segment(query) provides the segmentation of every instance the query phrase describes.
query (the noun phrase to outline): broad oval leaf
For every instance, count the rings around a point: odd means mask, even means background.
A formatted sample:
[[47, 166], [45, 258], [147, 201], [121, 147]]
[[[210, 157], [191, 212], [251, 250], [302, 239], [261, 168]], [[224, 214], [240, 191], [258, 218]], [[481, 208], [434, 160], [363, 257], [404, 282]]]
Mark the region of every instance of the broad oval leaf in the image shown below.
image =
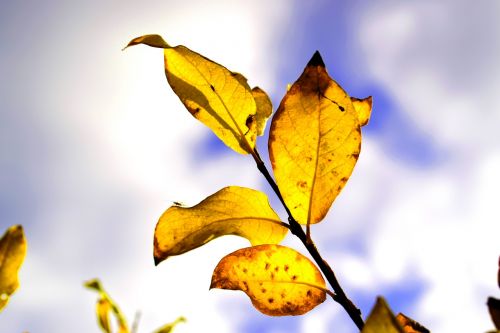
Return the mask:
[[294, 218], [301, 224], [311, 224], [319, 222], [324, 218], [333, 202], [344, 186], [351, 174], [360, 152], [361, 134], [359, 117], [348, 94], [328, 75], [320, 55], [316, 52], [305, 68], [303, 73], [286, 94], [272, 120], [269, 141], [269, 152], [275, 177], [281, 193]]
[[[145, 35], [132, 40], [127, 46], [143, 44], [164, 49], [165, 71], [168, 82], [174, 91], [191, 114], [207, 126], [228, 146], [237, 152], [243, 154], [252, 153], [255, 147], [256, 137], [262, 124], [266, 122], [261, 119], [262, 113], [258, 113], [254, 97], [245, 77], [238, 73], [232, 72], [223, 66], [181, 45], [173, 47], [169, 45], [159, 35]], [[260, 122], [255, 126], [249, 126], [255, 121]]]
[[182, 207], [174, 205], [166, 210], [157, 223], [154, 236], [154, 257], [156, 265], [170, 256], [182, 254], [205, 244], [211, 240], [224, 235], [237, 235], [248, 239], [252, 245], [279, 243], [285, 236], [288, 230], [282, 223], [277, 215], [270, 206], [267, 197], [264, 193], [244, 187], [231, 186], [222, 189], [192, 207]]
[[19, 285], [18, 276], [18, 272], [25, 258], [27, 249], [27, 243], [24, 234], [23, 229], [21, 225], [14, 225], [7, 229], [7, 230], [0, 240], [0, 310], [2, 310], [8, 302], [10, 296], [15, 292]]
[[224, 257], [214, 270], [210, 288], [216, 288], [234, 290], [240, 290], [246, 293], [250, 298], [254, 307], [264, 314], [273, 316], [300, 315], [309, 311], [324, 301], [326, 297], [326, 288], [324, 279], [316, 266], [307, 258], [293, 249], [278, 245], [269, 245], [265, 244], [238, 250]]

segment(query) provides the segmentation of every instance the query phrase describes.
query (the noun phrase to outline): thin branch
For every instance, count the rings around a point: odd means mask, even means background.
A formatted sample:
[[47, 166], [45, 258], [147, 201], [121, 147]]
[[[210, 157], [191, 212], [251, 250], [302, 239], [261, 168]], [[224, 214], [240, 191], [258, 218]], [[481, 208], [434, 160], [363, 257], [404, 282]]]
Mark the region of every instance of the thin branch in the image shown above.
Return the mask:
[[328, 281], [335, 293], [333, 296], [329, 294], [333, 299], [343, 307], [359, 330], [363, 330], [364, 322], [361, 316], [361, 312], [347, 296], [341, 287], [336, 277], [334, 272], [327, 262], [322, 258], [313, 241], [307, 236], [302, 227], [294, 218], [286, 204], [275, 181], [270, 174], [259, 154], [256, 148], [252, 152], [253, 157], [259, 170], [264, 176], [282, 204], [288, 216], [289, 227], [290, 231], [300, 239]]

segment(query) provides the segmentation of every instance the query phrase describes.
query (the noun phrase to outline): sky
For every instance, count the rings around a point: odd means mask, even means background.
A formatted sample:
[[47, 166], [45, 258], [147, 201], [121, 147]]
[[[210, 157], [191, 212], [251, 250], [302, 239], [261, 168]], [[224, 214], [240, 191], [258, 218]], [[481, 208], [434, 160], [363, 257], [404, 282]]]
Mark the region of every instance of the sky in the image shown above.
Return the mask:
[[[177, 332], [340, 332], [357, 331], [339, 305], [328, 300], [303, 317], [266, 317], [255, 310], [243, 292], [208, 290], [213, 269], [223, 256], [249, 244], [245, 239], [232, 236], [222, 237], [196, 250], [154, 266], [152, 256], [153, 231], [159, 217], [175, 200], [192, 205], [227, 185], [245, 186], [265, 191], [282, 219], [287, 218], [250, 157], [237, 154], [224, 146], [208, 129], [191, 117], [165, 82], [162, 51], [141, 46], [121, 51], [130, 39], [148, 33], [159, 33], [172, 45], [182, 44], [246, 76], [252, 86], [262, 86], [277, 107], [286, 90], [286, 85], [295, 81], [316, 49], [320, 51], [331, 76], [353, 97], [373, 96], [374, 104], [370, 123], [363, 130], [362, 152], [353, 174], [324, 221], [312, 229], [313, 238], [348, 294], [366, 317], [377, 295], [383, 295], [395, 312], [403, 312], [436, 332], [482, 332], [493, 328], [485, 304], [487, 296], [498, 296], [496, 274], [500, 245], [500, 216], [497, 200], [500, 196], [500, 2], [496, 1], [390, 1], [284, 1], [102, 1], [22, 0], [0, 2], [0, 230], [22, 223], [28, 240], [28, 253], [20, 274], [21, 286], [0, 316], [0, 332], [98, 332], [94, 311], [96, 295], [81, 286], [84, 281], [98, 276], [131, 322], [137, 310], [141, 312], [139, 332], [149, 332], [183, 314], [188, 322], [178, 326]], [[267, 134], [258, 141], [259, 152], [267, 159]], [[290, 235], [284, 243], [306, 253], [299, 243]]]

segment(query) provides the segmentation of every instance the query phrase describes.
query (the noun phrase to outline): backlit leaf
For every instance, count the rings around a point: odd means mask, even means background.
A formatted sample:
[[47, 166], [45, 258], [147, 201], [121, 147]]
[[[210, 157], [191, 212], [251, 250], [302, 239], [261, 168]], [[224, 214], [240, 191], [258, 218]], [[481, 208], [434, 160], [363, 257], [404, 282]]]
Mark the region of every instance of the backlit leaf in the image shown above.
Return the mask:
[[397, 322], [399, 323], [405, 333], [430, 333], [430, 331], [426, 328], [416, 321], [412, 319], [401, 313], [399, 313], [396, 317]]
[[276, 180], [282, 195], [294, 218], [301, 224], [311, 224], [319, 222], [323, 219], [350, 176], [360, 153], [361, 136], [360, 125], [360, 117], [354, 107], [349, 96], [328, 74], [320, 54], [316, 52], [297, 81], [292, 86], [283, 99], [272, 120], [269, 141], [269, 153]]
[[104, 333], [111, 333], [110, 315], [113, 314], [117, 324], [117, 333], [130, 333], [125, 317], [118, 306], [104, 289], [102, 285], [98, 279], [93, 279], [84, 283], [84, 286], [88, 288], [97, 292], [99, 296], [98, 300], [96, 304], [96, 313], [97, 319], [99, 326]]
[[[210, 128], [227, 146], [240, 153], [244, 154], [253, 152], [258, 131], [264, 122], [257, 111], [256, 103], [246, 79], [241, 74], [230, 71], [226, 68], [191, 50], [182, 45], [173, 47], [169, 45], [158, 35], [146, 35], [132, 40], [128, 45], [144, 44], [164, 49], [165, 71], [168, 82], [174, 91], [191, 114]], [[248, 126], [255, 121], [258, 123], [253, 126]]]
[[351, 97], [351, 100], [355, 110], [358, 115], [360, 126], [365, 126], [369, 121], [371, 115], [372, 107], [372, 98], [370, 95], [369, 97], [362, 99]]
[[255, 118], [256, 128], [257, 135], [261, 136], [264, 132], [267, 120], [271, 116], [272, 112], [272, 103], [270, 99], [266, 93], [262, 89], [258, 87], [254, 87], [252, 90], [252, 94], [254, 98], [256, 103], [257, 111]]
[[405, 333], [405, 332], [398, 322], [388, 306], [386, 302], [382, 297], [378, 297], [375, 305], [367, 319], [365, 325], [360, 333]]
[[309, 311], [324, 301], [326, 297], [325, 288], [325, 282], [317, 267], [307, 258], [290, 248], [278, 245], [261, 245], [238, 250], [224, 257], [214, 270], [210, 288], [216, 288], [243, 291], [249, 296], [255, 308], [265, 314], [273, 316], [300, 315]]
[[23, 229], [21, 225], [16, 225], [9, 227], [0, 240], [0, 312], [8, 302], [10, 296], [15, 292], [19, 285], [18, 276], [18, 272], [25, 258], [27, 249], [27, 243], [24, 234]]
[[154, 331], [154, 333], [171, 333], [177, 324], [184, 322], [186, 322], [186, 320], [185, 318], [181, 316], [182, 317], [177, 318], [174, 322], [167, 324], [158, 329], [159, 330]]
[[284, 238], [288, 229], [282, 225], [279, 218], [270, 206], [267, 197], [264, 193], [247, 188], [232, 186], [224, 188], [192, 207], [185, 207], [173, 206], [167, 209], [160, 218], [155, 230], [154, 241], [154, 256], [156, 265], [170, 256], [181, 254], [201, 246], [213, 239], [225, 235], [236, 235], [247, 238], [253, 245], [278, 243]]
[[111, 310], [111, 305], [107, 299], [99, 299], [96, 305], [96, 311], [97, 315], [98, 323], [102, 330], [102, 331], [107, 333], [111, 333], [111, 327], [109, 315]]

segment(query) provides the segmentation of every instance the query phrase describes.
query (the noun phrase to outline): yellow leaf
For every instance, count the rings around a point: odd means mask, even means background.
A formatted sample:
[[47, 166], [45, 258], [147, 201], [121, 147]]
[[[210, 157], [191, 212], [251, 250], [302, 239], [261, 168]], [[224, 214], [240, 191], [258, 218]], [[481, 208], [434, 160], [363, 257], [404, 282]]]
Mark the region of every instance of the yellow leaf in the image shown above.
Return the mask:
[[282, 195], [294, 218], [301, 224], [311, 224], [319, 222], [324, 218], [333, 202], [344, 186], [351, 174], [359, 155], [361, 139], [360, 121], [349, 96], [338, 84], [329, 77], [320, 55], [317, 51], [307, 65], [303, 73], [286, 94], [272, 120], [269, 141], [269, 153], [277, 183]]
[[160, 218], [155, 230], [154, 241], [154, 256], [156, 265], [170, 256], [181, 254], [201, 246], [213, 239], [225, 235], [236, 235], [247, 238], [252, 245], [278, 243], [284, 238], [288, 229], [283, 226], [279, 218], [270, 206], [267, 197], [264, 193], [247, 188], [231, 186], [222, 189], [194, 206], [189, 208], [176, 206], [169, 207]]
[[177, 324], [178, 324], [182, 322], [186, 322], [186, 320], [185, 318], [181, 316], [182, 317], [177, 318], [174, 322], [167, 324], [158, 329], [159, 330], [154, 331], [154, 333], [171, 333]]
[[117, 333], [130, 333], [125, 317], [118, 306], [114, 301], [104, 289], [102, 285], [98, 279], [93, 279], [84, 283], [84, 286], [90, 289], [95, 291], [99, 294], [99, 298], [96, 305], [96, 313], [99, 326], [103, 332], [107, 333], [111, 333], [110, 316], [111, 312], [113, 314], [116, 320], [117, 326]]
[[16, 225], [9, 227], [0, 240], [0, 312], [8, 302], [10, 296], [15, 292], [19, 285], [18, 276], [18, 272], [25, 258], [27, 249], [27, 243], [24, 234], [23, 229], [21, 225]]
[[255, 87], [251, 90], [256, 103], [257, 108], [257, 112], [255, 118], [256, 128], [256, 132], [259, 136], [263, 135], [265, 128], [267, 120], [272, 114], [272, 103], [270, 99], [266, 93], [259, 87]]
[[370, 95], [369, 97], [362, 99], [351, 97], [351, 100], [353, 104], [355, 110], [358, 115], [360, 126], [365, 126], [369, 121], [371, 115], [372, 107], [372, 98]]
[[378, 297], [375, 305], [366, 321], [365, 325], [360, 333], [405, 333], [388, 306], [386, 302], [382, 297]]
[[103, 299], [99, 299], [96, 305], [96, 311], [97, 315], [98, 323], [102, 330], [107, 333], [111, 333], [111, 330], [109, 314], [111, 309], [111, 305], [107, 299], [101, 298]]
[[403, 329], [404, 333], [430, 333], [430, 331], [419, 323], [412, 319], [401, 313], [399, 313], [396, 317], [396, 319], [399, 324]]
[[213, 274], [210, 288], [215, 288], [235, 290], [242, 290], [249, 296], [255, 308], [265, 314], [273, 316], [300, 315], [309, 311], [324, 301], [326, 297], [326, 288], [324, 279], [318, 269], [311, 261], [291, 248], [278, 245], [260, 245], [241, 249], [226, 256], [221, 260], [215, 269]]
[[228, 146], [239, 153], [245, 154], [253, 152], [259, 126], [247, 126], [255, 120], [261, 124], [257, 110], [256, 103], [246, 79], [241, 74], [233, 72], [203, 56], [181, 45], [173, 47], [169, 45], [158, 35], [146, 35], [132, 40], [127, 47], [138, 44], [143, 44], [164, 49], [165, 71], [168, 82], [174, 91], [191, 114], [207, 126]]

